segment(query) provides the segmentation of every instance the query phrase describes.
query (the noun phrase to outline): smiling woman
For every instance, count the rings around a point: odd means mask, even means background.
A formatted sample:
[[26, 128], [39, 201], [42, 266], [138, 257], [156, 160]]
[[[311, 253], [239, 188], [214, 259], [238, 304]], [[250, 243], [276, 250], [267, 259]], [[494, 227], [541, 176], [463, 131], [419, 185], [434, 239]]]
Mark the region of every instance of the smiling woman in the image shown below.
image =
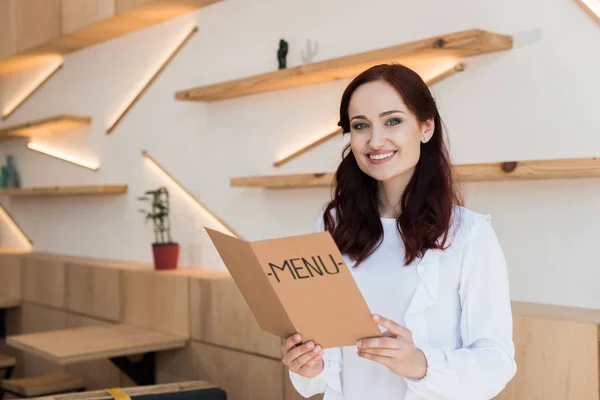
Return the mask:
[[359, 75], [349, 84], [342, 97], [339, 126], [351, 137], [335, 176], [335, 193], [316, 225], [316, 231], [330, 231], [382, 333], [379, 337], [360, 338], [354, 346], [323, 349], [319, 343], [303, 342], [302, 331], [288, 338], [282, 346], [282, 361], [289, 368], [292, 382], [297, 391], [305, 397], [325, 393], [324, 400], [400, 399], [407, 400], [482, 400], [496, 397], [516, 372], [512, 335], [512, 317], [506, 263], [489, 217], [462, 207], [459, 192], [456, 188], [438, 109], [429, 89], [417, 73], [401, 65], [384, 65], [374, 66]]
[[[381, 238], [383, 232], [378, 217], [396, 218], [403, 234], [406, 264], [423, 255], [427, 249], [443, 248], [447, 243], [453, 207], [462, 203], [453, 179], [451, 164], [443, 136], [441, 118], [429, 88], [417, 73], [401, 65], [380, 65], [367, 70], [352, 81], [342, 96], [339, 125], [351, 137], [349, 146], [344, 150], [343, 159], [336, 173], [336, 192], [325, 213], [325, 226], [331, 233], [339, 248], [357, 260], [357, 266], [374, 251]], [[335, 224], [330, 216], [331, 212], [345, 216]]]

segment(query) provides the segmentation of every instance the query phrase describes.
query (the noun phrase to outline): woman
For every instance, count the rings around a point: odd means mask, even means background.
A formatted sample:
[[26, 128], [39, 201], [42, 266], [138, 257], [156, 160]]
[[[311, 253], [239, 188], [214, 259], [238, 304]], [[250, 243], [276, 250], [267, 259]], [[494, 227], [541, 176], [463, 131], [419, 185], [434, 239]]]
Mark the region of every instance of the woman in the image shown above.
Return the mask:
[[323, 350], [318, 343], [303, 342], [301, 332], [288, 338], [282, 345], [282, 361], [289, 368], [292, 384], [303, 397], [325, 392], [325, 400], [449, 399], [472, 400], [490, 399], [499, 393], [516, 372], [512, 334], [512, 319], [505, 259], [488, 216], [479, 214], [462, 207], [444, 140], [441, 119], [429, 89], [417, 73], [401, 65], [378, 65], [363, 72], [350, 83], [342, 96], [339, 124], [351, 139], [336, 174], [335, 196], [317, 222], [317, 230], [330, 232], [346, 261], [360, 290], [382, 331], [381, 337], [361, 339], [353, 346]]

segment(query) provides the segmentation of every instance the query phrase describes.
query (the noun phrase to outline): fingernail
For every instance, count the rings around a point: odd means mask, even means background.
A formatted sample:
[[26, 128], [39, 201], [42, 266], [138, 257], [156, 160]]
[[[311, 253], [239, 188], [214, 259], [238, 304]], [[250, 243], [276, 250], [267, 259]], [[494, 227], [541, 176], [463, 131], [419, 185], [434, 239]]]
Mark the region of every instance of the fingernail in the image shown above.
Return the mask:
[[312, 349], [314, 345], [312, 342], [310, 342], [307, 344], [307, 348], [309, 349]]
[[301, 337], [300, 339], [300, 335], [295, 335], [294, 340], [296, 341], [300, 341]]
[[319, 353], [321, 349], [319, 345], [317, 345], [314, 350], [315, 353]]
[[381, 318], [376, 314], [373, 314], [373, 318], [376, 322], [377, 321]]
[[360, 348], [362, 344], [361, 341], [358, 341], [356, 344], [357, 347]]

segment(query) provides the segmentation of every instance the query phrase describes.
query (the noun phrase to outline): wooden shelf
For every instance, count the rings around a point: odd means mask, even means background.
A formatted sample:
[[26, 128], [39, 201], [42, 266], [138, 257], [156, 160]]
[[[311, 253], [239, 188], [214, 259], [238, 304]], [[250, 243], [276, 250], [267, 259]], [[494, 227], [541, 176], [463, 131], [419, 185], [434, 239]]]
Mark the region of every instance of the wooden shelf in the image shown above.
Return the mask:
[[[0, 59], [0, 75], [9, 74], [60, 58], [65, 55], [102, 43], [180, 16], [222, 0], [124, 0], [92, 2], [70, 1], [25, 2], [15, 1], [15, 5], [0, 13], [0, 26], [8, 26], [3, 32], [4, 36], [0, 42], [5, 45], [0, 47], [4, 58]], [[40, 25], [36, 19], [40, 15], [45, 15], [44, 24]]]
[[92, 195], [106, 195], [123, 194], [127, 193], [128, 187], [127, 185], [99, 185], [95, 186], [66, 186], [44, 187], [38, 187], [14, 189], [4, 189], [0, 190], [0, 196], [23, 197], [61, 196]]
[[505, 50], [512, 48], [512, 37], [488, 32], [481, 30], [473, 29], [376, 50], [300, 66], [226, 82], [180, 91], [175, 94], [176, 100], [215, 101], [260, 93], [280, 90], [351, 78], [373, 65], [392, 62], [401, 63], [414, 68], [418, 65], [426, 64], [430, 65], [439, 61], [476, 55]]
[[[465, 181], [484, 181], [520, 179], [552, 179], [569, 178], [600, 177], [600, 157], [593, 158], [567, 159], [489, 163], [456, 165], [455, 170], [460, 180]], [[294, 188], [331, 186], [335, 173], [311, 173], [306, 174], [279, 175], [233, 178], [229, 181], [231, 187]]]
[[91, 117], [63, 114], [21, 124], [0, 129], [0, 139], [4, 139], [12, 137], [25, 137], [36, 136], [57, 131], [70, 129], [88, 125], [91, 124]]

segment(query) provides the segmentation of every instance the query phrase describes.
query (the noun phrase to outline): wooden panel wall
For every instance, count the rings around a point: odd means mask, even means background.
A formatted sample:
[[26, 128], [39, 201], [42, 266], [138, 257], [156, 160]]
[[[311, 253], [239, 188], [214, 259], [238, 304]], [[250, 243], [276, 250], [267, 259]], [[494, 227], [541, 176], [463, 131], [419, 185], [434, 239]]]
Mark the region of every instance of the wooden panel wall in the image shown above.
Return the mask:
[[58, 258], [50, 258], [42, 256], [27, 255], [23, 257], [23, 280], [22, 284], [23, 294], [23, 299], [30, 302], [62, 309], [66, 308], [65, 284], [66, 272], [65, 262]]
[[122, 322], [184, 337], [189, 337], [189, 305], [188, 278], [184, 276], [157, 273], [153, 271], [122, 270], [121, 278]]
[[194, 373], [197, 379], [206, 380], [223, 388], [228, 393], [228, 400], [267, 399], [283, 399], [283, 369], [280, 361], [208, 345], [193, 341], [191, 345], [193, 350]]
[[276, 358], [280, 357], [280, 346], [281, 342], [279, 338], [263, 331], [259, 326], [246, 302], [231, 277], [227, 273], [220, 276], [216, 275], [211, 277], [195, 278], [190, 279], [191, 334], [192, 339], [204, 342], [247, 351]]
[[21, 298], [21, 275], [22, 271], [21, 264], [22, 259], [20, 255], [6, 254], [2, 254], [0, 257], [0, 294], [8, 297]]
[[115, 16], [115, 4], [114, 0], [61, 0], [62, 34], [68, 34], [90, 25], [111, 17]]
[[496, 399], [501, 400], [524, 400], [539, 399], [548, 400], [599, 399], [600, 354], [598, 349], [599, 333], [597, 324], [572, 322], [542, 318], [514, 316], [514, 338], [518, 370], [516, 376]]
[[30, 49], [51, 40], [57, 39], [61, 34], [61, 9], [60, 0], [13, 0], [15, 4], [16, 36], [16, 50], [19, 52]]
[[13, 17], [15, 14], [14, 10], [15, 6], [14, 0], [0, 0], [0, 59], [12, 56], [12, 55], [16, 54], [16, 33], [15, 18]]
[[120, 302], [120, 282], [121, 270], [114, 268], [98, 266], [92, 264], [74, 263], [66, 262], [67, 274], [67, 288], [66, 301], [68, 310], [89, 316], [112, 321], [120, 321], [121, 317]]

